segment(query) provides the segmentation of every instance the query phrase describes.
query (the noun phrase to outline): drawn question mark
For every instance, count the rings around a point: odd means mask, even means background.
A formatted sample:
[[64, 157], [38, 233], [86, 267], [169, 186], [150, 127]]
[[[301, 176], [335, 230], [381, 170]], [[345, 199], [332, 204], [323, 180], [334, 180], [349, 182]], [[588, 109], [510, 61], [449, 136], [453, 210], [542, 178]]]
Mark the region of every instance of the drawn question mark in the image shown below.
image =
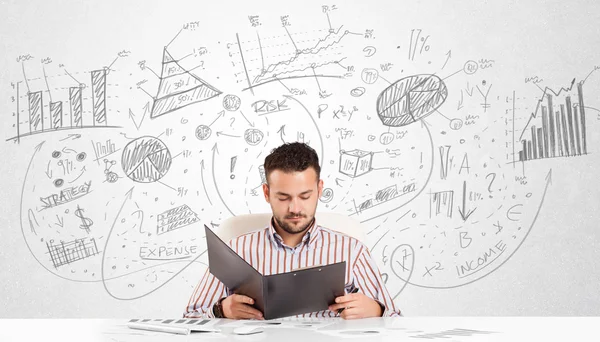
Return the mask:
[[235, 121], [235, 117], [232, 117], [231, 120], [230, 127], [232, 127], [232, 126]]
[[492, 184], [494, 181], [496, 177], [496, 173], [490, 173], [485, 177], [486, 179], [490, 176], [492, 176], [492, 180], [490, 182], [488, 187], [488, 191], [491, 193], [492, 192], [491, 188]]

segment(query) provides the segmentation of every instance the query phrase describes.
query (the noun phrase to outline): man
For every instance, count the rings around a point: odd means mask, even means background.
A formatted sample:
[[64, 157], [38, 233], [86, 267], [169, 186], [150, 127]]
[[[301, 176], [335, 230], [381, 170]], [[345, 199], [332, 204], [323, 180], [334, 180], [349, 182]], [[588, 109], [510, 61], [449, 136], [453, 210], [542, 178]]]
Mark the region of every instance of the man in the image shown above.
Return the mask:
[[[323, 190], [323, 182], [320, 178], [320, 168], [316, 152], [305, 143], [289, 143], [276, 148], [265, 159], [264, 165], [267, 183], [263, 185], [264, 198], [272, 207], [273, 217], [269, 226], [263, 229], [230, 240], [228, 245], [263, 275], [268, 275], [291, 271], [298, 268], [344, 261], [347, 266], [345, 281], [346, 295], [338, 297], [327, 310], [302, 315], [313, 317], [334, 317], [338, 315], [345, 319], [401, 315], [385, 287], [384, 283], [376, 265], [365, 246], [358, 240], [338, 232], [319, 226], [315, 218], [316, 207]], [[261, 312], [253, 307], [254, 300], [249, 297], [232, 293], [217, 279], [207, 270], [188, 302], [184, 317], [220, 317], [236, 319], [263, 319]]]

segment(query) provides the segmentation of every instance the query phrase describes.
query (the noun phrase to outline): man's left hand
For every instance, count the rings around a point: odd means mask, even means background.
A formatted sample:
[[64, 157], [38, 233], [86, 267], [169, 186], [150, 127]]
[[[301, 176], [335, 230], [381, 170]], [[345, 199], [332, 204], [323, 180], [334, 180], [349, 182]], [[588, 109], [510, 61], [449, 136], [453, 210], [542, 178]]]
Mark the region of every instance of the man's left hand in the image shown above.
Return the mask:
[[362, 293], [353, 293], [335, 298], [335, 304], [329, 305], [329, 310], [336, 312], [340, 309], [344, 309], [340, 315], [344, 319], [355, 319], [371, 317], [382, 317], [382, 309], [379, 303]]

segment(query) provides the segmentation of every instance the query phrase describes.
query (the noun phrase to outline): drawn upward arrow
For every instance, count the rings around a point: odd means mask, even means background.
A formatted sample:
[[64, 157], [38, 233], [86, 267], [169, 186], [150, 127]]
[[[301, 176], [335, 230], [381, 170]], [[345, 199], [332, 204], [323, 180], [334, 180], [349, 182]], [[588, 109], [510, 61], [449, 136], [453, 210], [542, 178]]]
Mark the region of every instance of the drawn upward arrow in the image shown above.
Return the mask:
[[459, 205], [458, 210], [460, 214], [463, 221], [466, 221], [469, 217], [477, 208], [467, 211], [466, 208], [466, 181], [464, 181], [463, 184], [463, 190], [462, 207], [462, 211], [460, 206]]
[[143, 109], [144, 109], [143, 115], [138, 125], [138, 122], [137, 124], [134, 118], [135, 116], [132, 111], [133, 110], [129, 109], [129, 117], [133, 122], [135, 126], [138, 131], [141, 126], [146, 115], [150, 110], [150, 102], [147, 102]]
[[280, 136], [283, 143], [286, 143], [284, 139], [285, 133], [285, 125], [286, 124], [282, 125], [280, 129], [276, 132], [281, 134], [280, 135]]
[[217, 117], [217, 119], [216, 117], [210, 125], [209, 123], [209, 127], [211, 127], [217, 120], [225, 115], [225, 111], [220, 111]]
[[448, 56], [443, 66], [442, 67], [443, 70], [448, 61], [451, 57], [451, 50], [450, 50], [445, 54]]
[[231, 210], [223, 199], [223, 198], [219, 190], [218, 184], [217, 184], [215, 176], [215, 169], [214, 171], [215, 165], [215, 155], [220, 152], [218, 152], [218, 150], [217, 144], [216, 142], [212, 149], [213, 153], [212, 158], [212, 173], [213, 181], [215, 185], [215, 188], [219, 197], [221, 201], [229, 212], [230, 212], [232, 216], [236, 216]]
[[209, 196], [205, 185], [204, 178], [204, 172], [205, 168], [204, 164], [204, 160], [201, 160], [201, 179], [203, 188], [206, 196], [211, 206], [213, 205], [211, 200]]

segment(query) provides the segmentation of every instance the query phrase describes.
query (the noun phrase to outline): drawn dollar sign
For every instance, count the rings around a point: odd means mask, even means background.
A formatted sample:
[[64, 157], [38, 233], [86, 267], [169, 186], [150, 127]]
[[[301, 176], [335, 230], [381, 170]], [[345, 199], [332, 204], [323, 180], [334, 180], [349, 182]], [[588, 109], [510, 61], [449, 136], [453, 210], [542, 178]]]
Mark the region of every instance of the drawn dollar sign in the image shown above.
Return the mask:
[[93, 221], [89, 218], [83, 216], [83, 211], [85, 211], [78, 206], [77, 205], [77, 209], [76, 209], [74, 214], [81, 219], [82, 223], [79, 227], [81, 229], [85, 229], [88, 234], [90, 233], [90, 229], [89, 228], [93, 225]]

